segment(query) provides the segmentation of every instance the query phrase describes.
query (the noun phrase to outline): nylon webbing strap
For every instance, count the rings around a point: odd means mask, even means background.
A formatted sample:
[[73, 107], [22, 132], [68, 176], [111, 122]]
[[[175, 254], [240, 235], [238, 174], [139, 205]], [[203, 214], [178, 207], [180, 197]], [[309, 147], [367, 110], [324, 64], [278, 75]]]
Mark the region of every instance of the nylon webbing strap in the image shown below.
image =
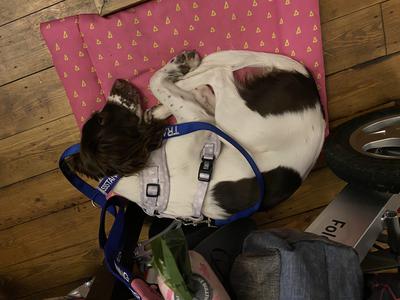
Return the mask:
[[[99, 240], [100, 246], [104, 251], [105, 260], [107, 267], [112, 274], [123, 283], [132, 293], [135, 298], [136, 299], [140, 300], [141, 298], [131, 286], [131, 283], [134, 278], [134, 275], [132, 271], [132, 266], [129, 266], [123, 259], [124, 249], [127, 244], [130, 244], [128, 240], [137, 239], [134, 241], [136, 245], [142, 227], [144, 218], [141, 219], [134, 216], [126, 219], [125, 214], [129, 214], [123, 202], [121, 197], [116, 196], [107, 201], [101, 212], [99, 231]], [[108, 236], [106, 235], [105, 228], [105, 221], [106, 211], [112, 206], [117, 212], [112, 226]], [[140, 208], [136, 207], [136, 210], [141, 210]], [[129, 256], [133, 253], [129, 251]]]
[[[59, 160], [59, 167], [63, 174], [72, 185], [83, 194], [90, 199], [96, 204], [100, 206], [100, 207], [104, 207], [107, 201], [106, 195], [99, 191], [98, 189], [94, 188], [82, 179], [75, 173], [71, 170], [66, 162], [66, 158], [77, 153], [79, 153], [80, 149], [80, 144], [75, 144], [64, 151]], [[107, 210], [115, 216], [115, 211], [113, 207], [111, 207]]]
[[197, 131], [201, 130], [205, 130], [213, 132], [228, 142], [236, 148], [244, 157], [251, 167], [256, 177], [257, 182], [260, 190], [260, 196], [257, 202], [251, 207], [244, 210], [233, 215], [227, 219], [221, 220], [214, 220], [215, 226], [221, 226], [232, 222], [238, 219], [242, 218], [247, 217], [256, 212], [260, 208], [262, 201], [264, 197], [265, 189], [265, 185], [263, 177], [256, 164], [249, 153], [239, 144], [235, 140], [215, 126], [208, 123], [202, 122], [190, 122], [186, 123], [172, 125], [167, 127], [164, 134], [164, 138], [171, 138], [188, 134]]

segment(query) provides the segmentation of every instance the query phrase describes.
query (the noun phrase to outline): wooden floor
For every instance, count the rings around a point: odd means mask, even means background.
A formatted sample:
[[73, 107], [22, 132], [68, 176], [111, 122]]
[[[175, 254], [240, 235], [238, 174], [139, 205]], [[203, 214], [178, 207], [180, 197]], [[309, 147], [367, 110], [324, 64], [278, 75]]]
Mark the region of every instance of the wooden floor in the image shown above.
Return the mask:
[[[91, 276], [102, 259], [97, 243], [98, 210], [92, 207], [88, 200], [72, 189], [57, 169], [57, 160], [61, 152], [68, 146], [78, 141], [79, 134], [65, 95], [39, 31], [39, 22], [78, 13], [97, 12], [91, 0], [16, 0], [12, 2], [1, 0], [0, 5], [0, 266], [0, 278], [6, 279], [7, 286], [13, 289], [12, 299], [38, 299], [67, 291], [78, 284], [83, 278]], [[325, 57], [330, 118], [332, 127], [358, 114], [373, 109], [396, 105], [396, 99], [400, 99], [400, 0], [320, 0]], [[304, 229], [345, 184], [333, 175], [327, 168], [321, 168], [313, 172], [301, 188], [292, 198], [269, 212], [256, 216], [262, 227], [284, 226]]]

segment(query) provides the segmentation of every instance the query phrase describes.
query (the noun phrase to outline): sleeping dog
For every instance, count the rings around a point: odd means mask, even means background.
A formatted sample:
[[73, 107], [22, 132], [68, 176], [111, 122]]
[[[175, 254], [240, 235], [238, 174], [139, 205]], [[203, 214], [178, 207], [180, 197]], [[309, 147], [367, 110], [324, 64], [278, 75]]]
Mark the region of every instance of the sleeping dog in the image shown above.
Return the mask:
[[[301, 184], [312, 168], [322, 148], [325, 130], [325, 122], [316, 85], [312, 77], [303, 65], [285, 56], [247, 51], [223, 51], [212, 54], [201, 60], [196, 51], [186, 51], [175, 57], [153, 75], [150, 81], [150, 89], [161, 104], [145, 111], [141, 110], [139, 93], [128, 81], [116, 80], [106, 104], [102, 111], [94, 113], [82, 128], [81, 153], [70, 158], [69, 163], [73, 169], [96, 179], [117, 174], [123, 177], [113, 191], [135, 202], [141, 198], [139, 172], [146, 168], [153, 153], [163, 145], [164, 120], [172, 114], [178, 122], [202, 121], [214, 124], [235, 139], [251, 154], [262, 174], [266, 185], [263, 207], [268, 208], [288, 198]], [[259, 191], [254, 173], [238, 151], [228, 143], [221, 139], [222, 144], [201, 209], [202, 215], [214, 219], [224, 219], [253, 205], [258, 199]], [[201, 131], [169, 140], [164, 144], [169, 175], [169, 198], [165, 213], [171, 216], [185, 218], [193, 215], [192, 201], [197, 191], [199, 165], [201, 161], [200, 152], [209, 134], [205, 131]]]

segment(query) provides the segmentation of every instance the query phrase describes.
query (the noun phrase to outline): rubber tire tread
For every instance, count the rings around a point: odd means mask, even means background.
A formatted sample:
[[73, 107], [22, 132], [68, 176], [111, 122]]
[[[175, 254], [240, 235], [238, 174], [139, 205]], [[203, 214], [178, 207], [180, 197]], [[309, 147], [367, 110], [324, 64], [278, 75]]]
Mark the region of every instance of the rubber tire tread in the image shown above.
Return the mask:
[[325, 144], [325, 152], [327, 164], [338, 177], [349, 183], [384, 192], [400, 193], [400, 160], [374, 158], [360, 153], [353, 149], [349, 142], [351, 134], [360, 127], [374, 120], [384, 117], [394, 115], [400, 115], [400, 108], [389, 108], [365, 114], [355, 118], [341, 125], [333, 131], [332, 131]]

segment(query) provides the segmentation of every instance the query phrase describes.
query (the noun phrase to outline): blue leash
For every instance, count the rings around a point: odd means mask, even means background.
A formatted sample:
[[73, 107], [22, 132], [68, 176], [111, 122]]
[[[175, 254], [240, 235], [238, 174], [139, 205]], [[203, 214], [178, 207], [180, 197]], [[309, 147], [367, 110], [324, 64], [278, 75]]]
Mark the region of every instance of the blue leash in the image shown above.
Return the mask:
[[[134, 227], [134, 231], [138, 237], [142, 224], [142, 220], [125, 219], [126, 207], [120, 197], [113, 197], [108, 200], [106, 196], [115, 186], [119, 182], [120, 176], [113, 176], [105, 178], [100, 182], [96, 189], [91, 186], [73, 172], [65, 162], [66, 158], [80, 152], [80, 144], [75, 144], [64, 151], [59, 161], [59, 166], [64, 175], [72, 185], [91, 200], [102, 208], [100, 219], [99, 234], [100, 247], [104, 249], [105, 261], [110, 272], [126, 286], [137, 300], [141, 300], [139, 294], [132, 288], [131, 283], [135, 277], [131, 270], [122, 265], [121, 258], [124, 245], [129, 237], [126, 233], [126, 228], [128, 225]], [[205, 130], [213, 132], [221, 137], [238, 149], [245, 158], [251, 167], [256, 177], [260, 190], [260, 196], [257, 203], [243, 211], [239, 212], [224, 220], [214, 220], [215, 226], [222, 226], [241, 218], [247, 217], [259, 210], [265, 191], [265, 184], [261, 173], [249, 153], [239, 144], [233, 139], [218, 128], [208, 123], [202, 122], [191, 122], [180, 124], [167, 126], [163, 138], [166, 139], [177, 137], [201, 130]], [[105, 231], [105, 216], [107, 211], [114, 215], [115, 219], [111, 229], [107, 238]]]

